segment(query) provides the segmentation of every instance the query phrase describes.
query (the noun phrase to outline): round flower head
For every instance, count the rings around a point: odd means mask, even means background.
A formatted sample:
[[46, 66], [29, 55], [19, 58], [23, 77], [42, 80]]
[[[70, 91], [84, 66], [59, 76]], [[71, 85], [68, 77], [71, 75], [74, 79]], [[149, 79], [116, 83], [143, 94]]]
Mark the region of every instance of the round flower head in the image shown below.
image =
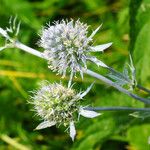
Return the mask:
[[106, 65], [95, 57], [90, 55], [90, 52], [102, 51], [110, 46], [112, 43], [105, 44], [96, 46], [95, 47], [91, 46], [93, 37], [99, 29], [101, 27], [98, 27], [88, 38], [88, 28], [87, 24], [82, 24], [79, 20], [75, 21], [71, 20], [72, 21], [67, 21], [63, 20], [59, 22], [56, 22], [52, 25], [48, 25], [48, 27], [44, 28], [42, 32], [40, 42], [39, 40], [39, 45], [45, 49], [44, 53], [46, 58], [48, 59], [49, 67], [51, 70], [55, 71], [64, 76], [66, 75], [67, 70], [71, 72], [73, 74], [75, 74], [78, 70], [83, 78], [83, 69], [87, 68], [87, 60], [89, 60], [95, 63], [99, 66], [107, 67]]
[[74, 89], [65, 87], [61, 84], [55, 83], [51, 84], [47, 82], [43, 83], [45, 84], [41, 84], [41, 87], [36, 91], [34, 96], [32, 98], [32, 102], [34, 106], [34, 110], [35, 110], [37, 115], [41, 117], [44, 121], [37, 126], [36, 128], [37, 130], [53, 126], [54, 125], [61, 126], [59, 125], [69, 126], [70, 130], [70, 135], [73, 141], [76, 134], [74, 123], [78, 120], [77, 113], [80, 114], [85, 117], [92, 118], [98, 116], [99, 114], [93, 111], [84, 110], [82, 106], [81, 108], [80, 101], [87, 93], [91, 89], [92, 85], [84, 92], [82, 93], [76, 93], [76, 91]]

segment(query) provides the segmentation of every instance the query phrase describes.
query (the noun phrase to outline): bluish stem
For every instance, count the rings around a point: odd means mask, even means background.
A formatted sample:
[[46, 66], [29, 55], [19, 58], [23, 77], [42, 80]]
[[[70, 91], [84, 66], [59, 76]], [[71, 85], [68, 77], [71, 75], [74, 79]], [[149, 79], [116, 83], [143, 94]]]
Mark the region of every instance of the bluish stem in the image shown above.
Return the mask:
[[125, 107], [117, 107], [113, 106], [115, 107], [87, 107], [83, 108], [86, 110], [93, 111], [150, 111], [150, 108], [139, 108]]
[[99, 74], [87, 69], [85, 69], [84, 72], [85, 73], [102, 81], [115, 88], [121, 92], [124, 93], [129, 96], [140, 101], [145, 103], [146, 104], [150, 104], [150, 99], [143, 98], [135, 94], [131, 93], [127, 90], [118, 85], [114, 82]]
[[[99, 74], [87, 69], [82, 69], [85, 71], [83, 72], [102, 81], [115, 88], [121, 92], [124, 93], [129, 96], [142, 102], [146, 104], [150, 104], [150, 99], [143, 98], [138, 96], [138, 95], [131, 93], [127, 90], [121, 87], [114, 82], [107, 78]], [[14, 47], [18, 48], [34, 55], [47, 60], [48, 59], [43, 56], [43, 53], [40, 52], [21, 43], [18, 41], [17, 41], [13, 43], [14, 45]]]

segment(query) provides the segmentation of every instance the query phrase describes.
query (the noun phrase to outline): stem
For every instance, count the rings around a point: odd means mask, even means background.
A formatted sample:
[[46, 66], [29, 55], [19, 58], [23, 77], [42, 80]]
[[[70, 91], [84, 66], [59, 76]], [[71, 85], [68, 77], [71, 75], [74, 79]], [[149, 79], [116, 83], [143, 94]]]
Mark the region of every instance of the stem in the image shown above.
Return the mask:
[[23, 44], [18, 41], [15, 41], [14, 44], [15, 47], [20, 49], [24, 51], [39, 57], [42, 58], [44, 58], [45, 59], [43, 55], [44, 54], [38, 51]]
[[83, 109], [91, 111], [150, 111], [150, 108], [139, 108], [125, 107], [86, 107]]
[[[150, 104], [150, 100], [145, 98], [139, 97], [138, 95], [131, 93], [127, 90], [121, 87], [112, 81], [101, 75], [92, 71], [87, 69], [82, 69], [84, 70], [84, 74], [85, 73], [102, 81], [115, 88], [121, 92], [126, 94], [127, 95], [133, 98], [145, 103], [146, 104]], [[25, 51], [39, 57], [47, 60], [48, 59], [44, 57], [42, 52], [40, 52], [27, 46], [23, 44], [18, 41], [17, 40], [14, 44], [15, 47]]]
[[106, 68], [111, 72], [118, 75], [124, 79], [129, 83], [131, 83], [131, 80], [130, 80], [123, 75], [121, 75], [123, 74], [119, 72], [110, 67]]
[[137, 84], [137, 88], [139, 88], [139, 89], [144, 91], [150, 94], [150, 90], [144, 87], [143, 87], [139, 84]]
[[[124, 76], [119, 72], [110, 67], [106, 68], [113, 73], [116, 74], [117, 74], [124, 79], [129, 83], [131, 83], [131, 81]], [[138, 83], [136, 87], [141, 90], [147, 92], [149, 94], [150, 94], [150, 90], [144, 87], [143, 87], [139, 84]]]
[[92, 71], [87, 69], [88, 70], [84, 70], [84, 74], [85, 73], [100, 80], [101, 80], [106, 83], [115, 88], [121, 92], [126, 94], [127, 95], [131, 97], [147, 104], [150, 104], [150, 100], [145, 98], [139, 97], [138, 95], [131, 93], [127, 90], [121, 87], [112, 81], [101, 75]]

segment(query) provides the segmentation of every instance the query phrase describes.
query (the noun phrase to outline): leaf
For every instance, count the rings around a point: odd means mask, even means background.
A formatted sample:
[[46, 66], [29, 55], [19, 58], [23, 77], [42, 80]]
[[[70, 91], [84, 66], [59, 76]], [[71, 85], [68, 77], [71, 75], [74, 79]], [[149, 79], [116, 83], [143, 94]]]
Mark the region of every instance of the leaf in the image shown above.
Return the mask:
[[106, 64], [99, 60], [95, 57], [90, 57], [88, 58], [87, 59], [87, 60], [91, 60], [90, 61], [95, 63], [97, 66], [106, 67], [107, 69], [108, 66]]
[[142, 124], [144, 125], [139, 125], [131, 127], [128, 131], [127, 134], [127, 138], [131, 146], [133, 146], [135, 149], [140, 150], [148, 150], [150, 147], [150, 125], [148, 124]]
[[103, 44], [91, 47], [91, 52], [101, 52], [102, 50], [102, 52], [108, 48], [113, 44], [111, 43], [106, 43], [108, 44]]
[[137, 37], [141, 30], [144, 25], [149, 21], [150, 21], [150, 1], [148, 0], [139, 0], [135, 1], [131, 0], [130, 3], [130, 40], [131, 38], [130, 42], [130, 46], [129, 48], [131, 52], [133, 52], [135, 47], [135, 42], [136, 44]]
[[123, 86], [129, 83], [123, 78], [119, 76], [112, 74], [108, 74], [109, 77], [113, 79], [116, 83], [117, 84], [121, 86]]
[[44, 129], [45, 128], [53, 126], [57, 123], [53, 121], [52, 122], [46, 121], [45, 121], [41, 123], [34, 129], [37, 130]]
[[0, 29], [0, 35], [2, 35], [2, 36], [7, 38], [8, 36], [6, 31], [1, 28]]
[[130, 18], [129, 22], [130, 26], [130, 40], [131, 38], [130, 43], [130, 52], [132, 52], [134, 48], [135, 40], [136, 42], [136, 37], [138, 33], [137, 24], [137, 20], [136, 15], [137, 17], [138, 10], [142, 1], [143, 0], [135, 0], [137, 1], [132, 0], [130, 1], [129, 10]]
[[73, 142], [76, 134], [76, 131], [75, 126], [73, 121], [71, 122], [70, 123], [70, 128], [69, 126], [70, 130], [70, 136]]
[[112, 69], [112, 71], [109, 75], [108, 73], [108, 77], [109, 77], [115, 81], [117, 85], [124, 87], [122, 86], [128, 85], [126, 86], [130, 88], [132, 85], [132, 77], [133, 79], [132, 69], [133, 65], [132, 68], [129, 64], [128, 66], [126, 65], [125, 65], [122, 73], [120, 72], [118, 72]]
[[150, 6], [150, 1], [148, 0], [142, 0], [142, 4], [141, 2], [140, 7], [138, 11], [136, 19], [137, 19], [137, 30], [140, 31], [145, 24], [150, 20], [150, 8], [149, 10]]
[[92, 39], [101, 27], [103, 25], [101, 24], [100, 26], [96, 28], [88, 38], [89, 41], [92, 40]]
[[80, 108], [79, 113], [79, 115], [82, 115], [83, 117], [90, 118], [94, 118], [100, 115], [101, 115], [101, 114], [94, 111], [84, 110], [86, 109]]
[[150, 21], [144, 25], [139, 34], [137, 38], [137, 40], [135, 45], [134, 54], [133, 52], [134, 60], [136, 65], [136, 69], [137, 79], [142, 81], [141, 82], [143, 83], [147, 81], [148, 77], [150, 77], [150, 48], [150, 29], [149, 31], [150, 25]]
[[150, 113], [145, 111], [146, 112], [134, 112], [130, 114], [129, 115], [136, 118], [140, 118], [144, 120], [145, 119], [150, 117]]
[[80, 96], [81, 99], [88, 94], [92, 87], [93, 87], [94, 83], [92, 83]]

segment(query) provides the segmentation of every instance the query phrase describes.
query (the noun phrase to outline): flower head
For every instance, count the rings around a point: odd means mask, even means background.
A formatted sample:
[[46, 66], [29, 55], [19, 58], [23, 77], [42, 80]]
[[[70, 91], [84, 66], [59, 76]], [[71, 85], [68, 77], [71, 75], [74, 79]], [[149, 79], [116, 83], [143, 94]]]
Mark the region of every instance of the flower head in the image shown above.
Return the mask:
[[91, 61], [95, 63], [99, 66], [107, 67], [106, 65], [95, 57], [90, 55], [90, 52], [93, 52], [102, 51], [109, 47], [112, 43], [105, 44], [96, 46], [95, 47], [91, 46], [93, 40], [92, 39], [93, 37], [99, 29], [101, 27], [98, 27], [88, 38], [88, 28], [87, 24], [82, 24], [79, 20], [75, 21], [71, 20], [72, 21], [67, 21], [63, 20], [59, 22], [56, 22], [52, 25], [48, 25], [48, 27], [44, 28], [42, 32], [40, 42], [39, 40], [39, 45], [45, 49], [44, 52], [45, 56], [49, 61], [49, 68], [54, 71], [61, 75], [65, 76], [68, 69], [71, 72], [76, 73], [78, 70], [83, 78], [83, 69], [87, 68], [87, 60]]
[[80, 102], [83, 97], [88, 93], [92, 86], [92, 84], [85, 92], [77, 93], [74, 89], [65, 87], [61, 84], [55, 83], [51, 84], [47, 82], [43, 83], [45, 84], [41, 84], [41, 87], [36, 91], [34, 96], [32, 98], [32, 102], [34, 106], [34, 110], [35, 110], [37, 115], [41, 117], [44, 121], [37, 126], [36, 128], [37, 130], [49, 127], [56, 125], [57, 126], [63, 125], [66, 127], [67, 125], [70, 129], [70, 136], [73, 141], [76, 134], [74, 123], [78, 121], [77, 113], [82, 116], [92, 118], [97, 116], [100, 114], [93, 111], [84, 110], [82, 106], [81, 108]]

